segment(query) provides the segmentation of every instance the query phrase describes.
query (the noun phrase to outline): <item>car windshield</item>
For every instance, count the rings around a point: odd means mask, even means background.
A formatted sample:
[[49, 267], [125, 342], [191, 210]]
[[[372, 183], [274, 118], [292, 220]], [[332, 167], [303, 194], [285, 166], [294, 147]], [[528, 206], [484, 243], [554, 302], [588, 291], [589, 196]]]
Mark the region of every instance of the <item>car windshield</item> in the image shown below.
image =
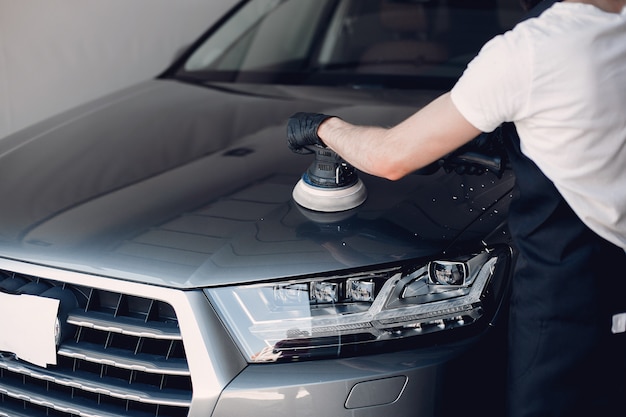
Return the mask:
[[204, 41], [186, 58], [177, 71], [177, 76], [197, 81], [220, 81], [256, 83], [332, 85], [345, 84], [370, 84], [391, 87], [420, 85], [449, 86], [458, 78], [469, 61], [489, 38], [512, 27], [522, 13], [518, 0], [252, 0], [242, 3], [222, 24], [210, 31]]

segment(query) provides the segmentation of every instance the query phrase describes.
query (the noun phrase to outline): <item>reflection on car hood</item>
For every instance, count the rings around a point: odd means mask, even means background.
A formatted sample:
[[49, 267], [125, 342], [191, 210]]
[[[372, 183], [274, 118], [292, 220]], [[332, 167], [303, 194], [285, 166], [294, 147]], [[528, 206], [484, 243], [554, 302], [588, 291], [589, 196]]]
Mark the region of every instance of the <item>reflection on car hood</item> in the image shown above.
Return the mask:
[[191, 86], [173, 81], [155, 80], [122, 91], [0, 140], [0, 192], [6, 197], [0, 209], [0, 256], [74, 270], [182, 288], [224, 284], [319, 273], [402, 261], [441, 253], [454, 241], [480, 240], [502, 220], [497, 208], [507, 199], [512, 180], [506, 175], [502, 181], [490, 174], [469, 178], [455, 174], [411, 175], [396, 183], [360, 174], [370, 194], [365, 204], [347, 213], [321, 214], [302, 209], [292, 201], [291, 190], [313, 157], [292, 154], [285, 145], [285, 123], [290, 114], [299, 110], [328, 112], [360, 123], [393, 124], [433, 97], [411, 97], [404, 93], [349, 91], [303, 87], [247, 87], [236, 91], [225, 88]]

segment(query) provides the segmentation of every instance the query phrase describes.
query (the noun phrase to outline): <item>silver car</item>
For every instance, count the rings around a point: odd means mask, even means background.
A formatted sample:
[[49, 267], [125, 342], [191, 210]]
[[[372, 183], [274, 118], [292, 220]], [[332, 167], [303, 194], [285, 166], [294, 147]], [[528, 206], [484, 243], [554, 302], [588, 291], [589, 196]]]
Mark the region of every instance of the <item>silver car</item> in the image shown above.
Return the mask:
[[392, 182], [360, 173], [368, 198], [357, 208], [333, 213], [310, 211], [293, 201], [292, 190], [312, 159], [289, 151], [285, 138], [286, 121], [294, 111], [316, 111], [337, 115], [353, 122], [386, 125], [396, 123], [451, 87], [486, 39], [513, 26], [522, 12], [516, 0], [252, 0], [239, 3], [162, 75], [67, 112], [0, 140], [0, 330], [0, 417], [132, 417], [311, 416], [322, 417], [496, 415], [502, 410], [507, 291], [514, 255], [505, 221], [514, 178], [499, 144], [500, 130], [481, 136], [461, 150], [402, 180]]

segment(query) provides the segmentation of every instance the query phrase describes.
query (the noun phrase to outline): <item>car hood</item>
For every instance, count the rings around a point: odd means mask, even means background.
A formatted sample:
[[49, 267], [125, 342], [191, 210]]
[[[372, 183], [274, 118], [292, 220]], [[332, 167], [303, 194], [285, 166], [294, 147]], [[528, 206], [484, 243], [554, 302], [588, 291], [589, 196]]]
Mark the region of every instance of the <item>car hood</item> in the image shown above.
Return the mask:
[[326, 273], [439, 255], [453, 246], [479, 242], [500, 224], [513, 180], [507, 172], [501, 180], [491, 173], [471, 177], [440, 171], [431, 175], [412, 175], [394, 182], [359, 174], [368, 190], [368, 200], [358, 208], [342, 213], [316, 213], [301, 208], [291, 199], [292, 188], [313, 158], [291, 153], [285, 143], [285, 121], [295, 111], [316, 111], [339, 115], [354, 122], [388, 125], [399, 121], [433, 98], [435, 93], [330, 88], [209, 85], [197, 86], [170, 80], [153, 80], [100, 99], [0, 140], [0, 191], [5, 198], [0, 208], [0, 257], [65, 269], [179, 288], [189, 288]]

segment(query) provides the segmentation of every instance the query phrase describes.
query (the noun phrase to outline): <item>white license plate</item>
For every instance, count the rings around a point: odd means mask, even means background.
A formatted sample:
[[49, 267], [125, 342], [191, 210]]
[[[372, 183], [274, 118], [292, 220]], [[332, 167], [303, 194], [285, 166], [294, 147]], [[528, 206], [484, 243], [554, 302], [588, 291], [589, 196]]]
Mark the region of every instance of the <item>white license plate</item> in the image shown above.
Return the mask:
[[45, 368], [48, 364], [56, 365], [56, 353], [55, 328], [60, 300], [29, 295], [14, 295], [0, 292], [0, 351], [11, 352], [21, 359]]

